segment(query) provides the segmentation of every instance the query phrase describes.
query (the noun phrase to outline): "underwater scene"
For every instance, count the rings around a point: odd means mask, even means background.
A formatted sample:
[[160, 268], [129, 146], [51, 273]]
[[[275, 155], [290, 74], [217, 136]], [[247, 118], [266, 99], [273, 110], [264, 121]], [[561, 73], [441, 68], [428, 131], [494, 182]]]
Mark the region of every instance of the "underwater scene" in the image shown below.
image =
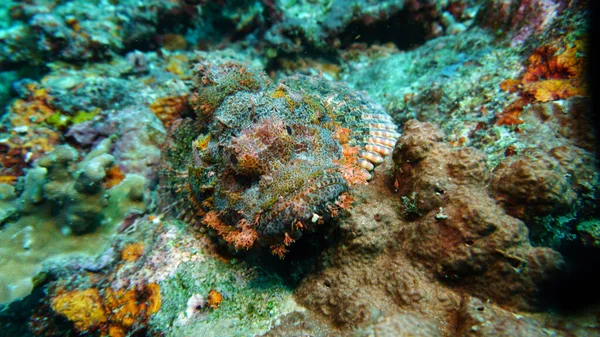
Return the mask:
[[598, 143], [590, 92], [591, 0], [405, 0], [3, 0], [0, 6], [0, 337], [64, 336], [121, 337], [478, 337], [482, 336], [565, 337], [600, 336], [600, 231]]

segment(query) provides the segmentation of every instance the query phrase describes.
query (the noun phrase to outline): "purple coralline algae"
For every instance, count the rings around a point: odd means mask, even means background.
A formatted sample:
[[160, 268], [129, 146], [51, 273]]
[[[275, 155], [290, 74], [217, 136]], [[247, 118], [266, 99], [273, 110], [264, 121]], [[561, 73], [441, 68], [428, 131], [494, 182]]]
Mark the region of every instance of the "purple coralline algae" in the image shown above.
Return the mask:
[[482, 5], [482, 9], [478, 13], [478, 20], [483, 26], [491, 28], [510, 35], [512, 43], [516, 44], [521, 43], [534, 34], [540, 33], [551, 24], [554, 19], [567, 7], [567, 2], [563, 1], [549, 0], [495, 0], [491, 1], [487, 1]]

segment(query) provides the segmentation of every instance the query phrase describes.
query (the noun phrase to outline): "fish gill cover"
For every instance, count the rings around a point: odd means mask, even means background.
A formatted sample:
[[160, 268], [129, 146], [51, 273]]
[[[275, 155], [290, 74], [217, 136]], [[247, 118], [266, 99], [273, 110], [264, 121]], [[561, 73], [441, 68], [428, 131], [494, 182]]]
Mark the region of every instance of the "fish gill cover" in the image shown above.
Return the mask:
[[597, 142], [590, 102], [590, 10], [586, 0], [225, 0], [221, 1], [155, 0], [31, 0], [0, 2], [0, 218], [0, 336], [599, 336], [599, 238]]

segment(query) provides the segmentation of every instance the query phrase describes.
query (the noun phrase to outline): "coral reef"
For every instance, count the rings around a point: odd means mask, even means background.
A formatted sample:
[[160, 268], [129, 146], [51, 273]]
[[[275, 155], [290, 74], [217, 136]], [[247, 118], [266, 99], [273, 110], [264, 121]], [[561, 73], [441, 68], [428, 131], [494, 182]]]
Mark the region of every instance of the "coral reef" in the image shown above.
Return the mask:
[[[561, 15], [556, 17], [542, 33], [533, 35], [524, 42], [510, 48], [493, 42], [499, 38], [474, 26], [465, 34], [443, 37], [431, 40], [420, 47], [409, 51], [390, 52], [389, 56], [380, 57], [370, 51], [350, 50], [346, 52], [347, 61], [342, 78], [355, 88], [366, 91], [375, 99], [381, 102], [397, 124], [401, 125], [411, 119], [438, 123], [454, 146], [473, 146], [487, 153], [490, 166], [494, 167], [512, 147], [518, 149], [532, 144], [532, 139], [522, 137], [519, 132], [530, 125], [524, 125], [520, 116], [529, 104], [558, 101], [586, 95], [586, 30], [588, 26], [587, 18], [577, 9], [579, 5], [574, 2]], [[586, 116], [584, 108], [580, 106], [577, 116]], [[569, 125], [577, 124], [577, 118], [573, 118]]]
[[314, 336], [323, 336], [336, 337], [341, 336], [333, 328], [322, 324], [317, 317], [310, 315], [307, 312], [295, 311], [291, 313], [283, 316], [279, 320], [279, 321], [275, 326], [262, 336], [265, 337], [289, 337], [305, 335]]
[[600, 324], [598, 281], [600, 234], [598, 152], [590, 93], [591, 52], [589, 0], [166, 0], [31, 0], [0, 2], [0, 214], [0, 336], [180, 337], [185, 336], [353, 337], [412, 336], [597, 336]]
[[[45, 174], [41, 189], [37, 186], [39, 182], [34, 182], [35, 178], [31, 179], [29, 175], [25, 176], [27, 180], [32, 181], [32, 185], [28, 186], [24, 193], [28, 198], [23, 200], [23, 212], [27, 214], [36, 211], [41, 201], [46, 200], [50, 205], [59, 226], [66, 233], [81, 233], [98, 227], [102, 221], [100, 215], [107, 202], [106, 192], [102, 187], [102, 182], [106, 175], [106, 171], [114, 162], [114, 158], [102, 151], [95, 152], [93, 157], [89, 157], [73, 173], [69, 172], [79, 154], [74, 149], [67, 146], [59, 146], [51, 153], [37, 162], [40, 171], [45, 169]], [[37, 189], [43, 194], [44, 199], [40, 200], [38, 193], [28, 193], [30, 189]], [[39, 169], [35, 168], [31, 171], [36, 173]]]
[[18, 212], [18, 206], [15, 202], [16, 196], [14, 187], [3, 182], [0, 186], [0, 205], [3, 207], [0, 207], [0, 226], [3, 225], [13, 217], [17, 216]]
[[[42, 264], [53, 257], [56, 252], [69, 253], [95, 253], [105, 245], [118, 224], [126, 217], [139, 214], [145, 211], [148, 200], [146, 179], [139, 175], [129, 174], [118, 184], [109, 188], [105, 187], [107, 169], [114, 164], [114, 158], [107, 153], [112, 142], [108, 139], [100, 143], [79, 162], [79, 153], [72, 147], [65, 145], [57, 146], [55, 150], [45, 157], [39, 159], [17, 185], [18, 190], [11, 193], [8, 185], [2, 185], [6, 191], [3, 200], [7, 214], [3, 216], [5, 221], [10, 217], [17, 220], [6, 225], [0, 238], [2, 245], [0, 256], [4, 262], [1, 282], [13, 288], [0, 296], [0, 301], [11, 300], [28, 294], [32, 286], [32, 277], [38, 273]], [[3, 273], [15, 266], [20, 266], [18, 272]]]
[[597, 207], [595, 201], [598, 190], [597, 160], [595, 156], [594, 130], [591, 126], [587, 99], [580, 97], [573, 97], [568, 99], [529, 105], [520, 115], [523, 122], [520, 126], [519, 141], [507, 149], [508, 156], [501, 161], [495, 169], [492, 184], [497, 200], [512, 215], [526, 222], [530, 230], [530, 236], [536, 243], [557, 248], [577, 238], [576, 230], [577, 222], [572, 220], [586, 221], [595, 211]]
[[[395, 192], [392, 178], [375, 180], [368, 186], [357, 186], [358, 202], [340, 226], [340, 242], [321, 253], [316, 270], [303, 280], [296, 291], [297, 300], [318, 317], [328, 318], [325, 323], [304, 314], [295, 319], [288, 315], [266, 336], [289, 336], [285, 330], [296, 331], [317, 336], [370, 336], [380, 334], [407, 336], [412, 334], [452, 336], [475, 336], [507, 332], [519, 336], [527, 335], [524, 331], [550, 333], [567, 336], [571, 333], [595, 334], [596, 311], [588, 317], [590, 325], [576, 323], [568, 327], [563, 324], [567, 321], [574, 323], [567, 315], [528, 312], [534, 303], [537, 310], [546, 298], [532, 282], [549, 276], [563, 265], [560, 255], [547, 248], [536, 248], [529, 245], [523, 223], [505, 214], [499, 218], [509, 222], [499, 224], [496, 233], [478, 233], [484, 237], [471, 243], [458, 240], [462, 232], [452, 232], [452, 220], [458, 221], [456, 228], [465, 221], [454, 216], [447, 204], [421, 216], [406, 213], [401, 191]], [[419, 138], [416, 132], [405, 132], [398, 144], [405, 140], [412, 145], [412, 154], [421, 154], [423, 161], [435, 158], [451, 164], [461, 162], [440, 156], [434, 156], [423, 150], [430, 146], [430, 153], [447, 146], [447, 155], [451, 156], [456, 150], [436, 139], [436, 128], [430, 125], [412, 122], [421, 126]], [[457, 213], [478, 206], [488, 206], [487, 210], [473, 210], [472, 215], [480, 211], [481, 218], [470, 223], [486, 225], [494, 220], [484, 217], [492, 211], [502, 215], [502, 209], [494, 205], [483, 183], [477, 185], [477, 176], [465, 175], [462, 180], [476, 185], [467, 185], [481, 201], [462, 204]], [[523, 265], [523, 275], [514, 269], [523, 261], [512, 260], [513, 256], [490, 250], [485, 254], [488, 242], [512, 231], [523, 240], [514, 253], [530, 253], [531, 264]], [[470, 266], [485, 267], [489, 262], [490, 270], [477, 269], [466, 275], [454, 278], [429, 263], [436, 258], [420, 258], [435, 251], [439, 252], [440, 261], [461, 261], [458, 271], [467, 271]], [[437, 169], [427, 174], [423, 171], [412, 171], [413, 177], [422, 182], [429, 178], [443, 178]], [[476, 164], [480, 173], [485, 166], [480, 153], [479, 159], [467, 160], [467, 164]], [[450, 200], [454, 191], [447, 189], [437, 199]], [[386, 162], [377, 170], [385, 171], [391, 169], [391, 163]], [[470, 250], [480, 247], [469, 256], [459, 254]], [[528, 296], [509, 295], [533, 290]], [[507, 274], [500, 271], [505, 262], [508, 269]], [[509, 236], [507, 241], [500, 244], [513, 244]], [[458, 194], [456, 203], [466, 195]], [[471, 233], [468, 228], [463, 227], [465, 235]], [[435, 185], [430, 185], [431, 193], [435, 193]], [[456, 167], [456, 172], [470, 172]], [[541, 274], [543, 266], [547, 267], [545, 275]], [[492, 173], [487, 169], [488, 182]], [[454, 183], [446, 178], [446, 185]], [[544, 256], [555, 260], [543, 260]], [[329, 332], [332, 325], [337, 329]]]
[[[9, 103], [12, 97], [11, 92], [12, 83], [18, 80], [20, 74], [16, 71], [0, 71], [0, 83], [2, 83], [0, 86], [0, 106], [4, 106]], [[4, 111], [0, 111], [0, 116], [4, 115]]]
[[[160, 309], [161, 303], [160, 287], [156, 284], [152, 283], [146, 285], [140, 289], [127, 290], [123, 289], [113, 290], [109, 288], [104, 290], [102, 296], [97, 288], [90, 288], [83, 290], [76, 290], [66, 291], [62, 289], [53, 290], [50, 302], [50, 307], [57, 315], [62, 316], [72, 323], [75, 330], [81, 333], [94, 333], [99, 332], [101, 336], [119, 337], [126, 336], [128, 331], [142, 330], [148, 319]], [[43, 325], [34, 333], [41, 335], [52, 333], [47, 325]]]
[[[34, 334], [41, 336], [64, 333], [83, 334], [114, 337], [135, 334], [178, 336], [198, 333], [204, 336], [251, 336], [266, 332], [275, 316], [287, 314], [295, 308], [290, 292], [276, 275], [242, 261], [224, 261], [213, 253], [213, 244], [205, 238], [198, 237], [193, 228], [179, 222], [162, 222], [159, 217], [148, 216], [134, 220], [130, 226], [119, 231], [109, 248], [98, 258], [86, 257], [46, 263], [41, 273], [41, 281], [48, 290], [48, 296], [36, 303], [29, 323]], [[227, 329], [214, 329], [223, 320], [227, 321]], [[165, 245], [171, 246], [170, 250], [164, 250]], [[253, 284], [260, 285], [256, 288], [249, 287]]]
[[105, 115], [101, 114], [102, 118], [78, 124], [70, 128], [66, 135], [75, 139], [77, 143], [83, 146], [89, 146], [101, 141], [112, 140], [111, 152], [120, 170], [125, 174], [130, 173], [140, 174], [151, 180], [157, 180], [157, 170], [160, 164], [160, 151], [159, 146], [166, 138], [166, 132], [162, 123], [148, 108], [130, 106]]
[[5, 182], [11, 183], [24, 173], [24, 169], [28, 167], [37, 159], [52, 151], [58, 142], [60, 134], [45, 122], [56, 112], [50, 104], [54, 100], [46, 89], [40, 86], [37, 82], [29, 80], [21, 80], [13, 84], [20, 97], [13, 101], [8, 108], [8, 113], [2, 116], [3, 125], [7, 125], [10, 130], [3, 130], [3, 138], [1, 142], [2, 156], [0, 169]]
[[[58, 315], [67, 319], [78, 333], [90, 333], [96, 335], [115, 337], [125, 336], [133, 331], [144, 331], [147, 321], [161, 308], [161, 300], [160, 287], [156, 284], [150, 283], [138, 289], [127, 290], [123, 289], [113, 290], [108, 288], [101, 291], [96, 288], [90, 288], [83, 290], [77, 290], [65, 291], [60, 285], [53, 289], [49, 307]], [[36, 335], [43, 335], [55, 333], [59, 326], [55, 327], [49, 324], [41, 324], [43, 317], [34, 316], [32, 323]], [[47, 307], [40, 307], [35, 315], [41, 315]], [[69, 325], [65, 325], [62, 329], [67, 329]]]
[[527, 67], [520, 80], [507, 79], [500, 84], [501, 89], [508, 92], [515, 92], [519, 93], [519, 98], [513, 101], [498, 114], [496, 125], [518, 125], [523, 123], [519, 116], [526, 105], [535, 102], [545, 102], [559, 100], [577, 96], [585, 96], [586, 92], [584, 75], [585, 71], [584, 56], [587, 51], [583, 41], [577, 40], [570, 46], [562, 46], [563, 51], [558, 51], [559, 46], [547, 45], [536, 48], [527, 60]]
[[487, 32], [474, 27], [466, 34], [442, 37], [429, 41], [419, 48], [409, 51], [392, 53], [389, 57], [379, 57], [372, 60], [368, 55], [350, 59], [343, 79], [359, 90], [365, 90], [375, 99], [380, 101], [399, 126], [411, 119], [438, 123], [455, 146], [476, 146], [487, 153], [492, 167], [503, 157], [505, 148], [499, 149], [500, 145], [510, 142], [502, 131], [488, 129], [494, 122], [494, 113], [503, 109], [511, 98], [507, 92], [499, 92], [498, 88], [505, 79], [517, 77], [521, 70], [521, 58], [515, 49], [498, 47], [493, 43], [494, 37]]
[[[562, 197], [564, 201], [548, 206], [546, 212], [532, 212], [536, 206], [523, 204], [528, 200], [503, 196], [497, 191], [493, 192], [510, 214], [527, 223], [533, 244], [557, 248], [577, 239], [576, 217], [586, 218], [594, 212], [597, 187], [597, 171], [594, 153], [595, 143], [585, 84], [587, 47], [583, 31], [587, 21], [573, 11], [564, 15], [551, 18], [547, 27], [540, 36], [534, 36], [512, 48], [496, 47], [492, 44], [481, 45], [482, 40], [493, 41], [488, 32], [472, 29], [469, 34], [435, 39], [413, 51], [394, 53], [388, 57], [373, 58], [361, 53], [350, 59], [348, 74], [343, 77], [356, 88], [365, 90], [381, 101], [399, 125], [412, 118], [438, 123], [453, 147], [471, 146], [485, 152], [489, 168], [495, 168], [500, 162], [504, 168], [511, 162], [519, 162], [522, 168], [538, 165], [541, 170], [541, 163], [529, 161], [526, 154], [537, 148], [535, 158], [544, 157], [551, 167], [545, 168], [545, 173], [537, 169], [524, 169], [522, 173], [503, 174], [504, 169], [496, 168], [495, 185], [507, 184], [504, 190], [517, 187], [512, 193], [527, 187], [512, 180], [518, 174], [535, 174], [555, 180], [534, 182], [538, 177], [521, 178], [521, 184], [529, 178], [531, 187], [527, 192], [531, 201], [541, 196], [543, 204]], [[551, 198], [535, 187], [551, 193], [564, 193]], [[556, 30], [557, 26], [563, 27], [563, 31]], [[394, 73], [387, 69], [400, 69]], [[574, 2], [570, 9], [578, 7]]]
[[[339, 0], [273, 2], [271, 19], [275, 22], [265, 34], [265, 39], [271, 46], [271, 53], [297, 53], [309, 48], [334, 49], [358, 41], [373, 39], [389, 39], [395, 42], [406, 44], [430, 37], [462, 32], [470, 25], [477, 10], [474, 1], [423, 1], [419, 0], [403, 1], [387, 0], [350, 2]], [[390, 32], [390, 25], [395, 31], [406, 30], [410, 32], [401, 37]], [[365, 32], [364, 36], [354, 33], [359, 30]]]
[[181, 55], [165, 55], [159, 58], [156, 53], [144, 54], [137, 52], [137, 57], [161, 65], [145, 72], [135, 72], [135, 63], [125, 58], [116, 59], [110, 64], [95, 64], [87, 68], [59, 67], [45, 76], [40, 81], [22, 80], [14, 85], [20, 96], [10, 104], [9, 113], [5, 115], [3, 123], [8, 126], [9, 130], [0, 130], [3, 136], [0, 145], [0, 151], [5, 155], [0, 162], [0, 174], [4, 182], [14, 183], [34, 161], [52, 151], [55, 146], [68, 140], [74, 140], [77, 147], [89, 149], [99, 142], [109, 137], [114, 140], [109, 153], [115, 158], [116, 164], [121, 172], [142, 174], [153, 182], [157, 179], [157, 169], [160, 159], [159, 147], [164, 141], [166, 134], [165, 128], [173, 119], [178, 118], [187, 110], [186, 101], [190, 91], [183, 82], [187, 73], [181, 69], [171, 69], [172, 60], [181, 61]]
[[4, 66], [12, 66], [24, 63], [39, 64], [46, 60], [62, 60], [74, 62], [96, 61], [111, 58], [114, 54], [152, 40], [157, 33], [158, 27], [163, 20], [188, 18], [191, 13], [183, 10], [183, 4], [178, 2], [155, 0], [142, 4], [132, 1], [105, 2], [98, 4], [87, 1], [80, 0], [67, 2], [55, 1], [36, 1], [17, 3], [10, 8], [11, 16], [16, 23], [0, 31], [0, 49], [2, 53], [0, 64]]
[[521, 218], [526, 218], [526, 214], [544, 215], [563, 212], [571, 207], [576, 195], [567, 179], [568, 174], [556, 159], [541, 151], [535, 149], [531, 149], [522, 152], [519, 156], [508, 157], [496, 167], [491, 187], [498, 192], [497, 199], [506, 204], [505, 208], [509, 208], [509, 213], [514, 214]]
[[[103, 210], [108, 204], [108, 200], [111, 196], [102, 185], [106, 177], [106, 172], [114, 163], [114, 157], [106, 153], [111, 145], [109, 139], [101, 143], [80, 162], [75, 166], [78, 155], [77, 151], [71, 147], [65, 145], [59, 146], [47, 156], [37, 161], [37, 166], [30, 170], [25, 178], [26, 183], [21, 200], [23, 214], [37, 213], [44, 203], [48, 203], [48, 207], [61, 230], [66, 234], [92, 231], [103, 223]], [[132, 183], [128, 196], [132, 201], [144, 203], [145, 180], [128, 180]]]
[[[394, 155], [397, 186], [405, 204], [402, 208], [411, 222], [406, 233], [405, 248], [418, 259], [434, 271], [439, 278], [462, 288], [475, 295], [520, 308], [534, 308], [541, 299], [536, 293], [543, 283], [555, 277], [564, 267], [564, 261], [559, 253], [550, 249], [530, 246], [526, 227], [524, 223], [504, 213], [486, 189], [491, 176], [484, 154], [472, 148], [451, 149], [449, 145], [442, 142], [443, 134], [431, 124], [414, 121], [405, 123], [403, 134], [397, 145]], [[573, 196], [561, 191], [543, 189], [515, 177], [508, 178], [499, 173], [492, 184], [513, 184], [511, 193], [522, 191], [534, 200], [523, 200], [520, 204], [535, 207], [538, 202], [543, 204], [547, 196], [554, 195], [570, 200]], [[531, 160], [527, 162], [552, 172], [552, 167], [542, 161]], [[514, 170], [526, 177], [532, 174], [514, 165]], [[556, 184], [560, 189], [560, 182], [550, 179], [548, 184]], [[543, 174], [538, 172], [537, 176], [541, 182], [545, 181]], [[501, 163], [497, 170], [502, 170]]]

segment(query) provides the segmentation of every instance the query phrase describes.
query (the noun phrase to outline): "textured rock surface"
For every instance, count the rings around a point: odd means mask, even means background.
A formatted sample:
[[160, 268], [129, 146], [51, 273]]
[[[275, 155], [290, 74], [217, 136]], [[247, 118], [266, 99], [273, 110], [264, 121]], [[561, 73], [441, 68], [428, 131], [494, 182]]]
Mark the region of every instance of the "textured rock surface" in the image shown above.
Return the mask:
[[[547, 248], [531, 247], [526, 226], [523, 222], [506, 214], [498, 205], [487, 189], [491, 175], [484, 155], [474, 148], [453, 149], [441, 140], [442, 135], [435, 125], [413, 121], [406, 122], [403, 134], [396, 147], [394, 155], [396, 178], [403, 204], [403, 211], [412, 223], [405, 232], [406, 247], [410, 253], [434, 271], [438, 278], [461, 288], [474, 295], [492, 299], [497, 302], [523, 308], [534, 308], [540, 299], [537, 294], [544, 281], [551, 279], [563, 268], [563, 259], [559, 253]], [[527, 188], [524, 183], [519, 183], [520, 188]], [[506, 182], [513, 180], [499, 179]]]
[[[157, 218], [150, 220], [146, 217], [134, 220], [129, 227], [121, 228], [111, 245], [98, 258], [88, 257], [70, 258], [46, 263], [39, 277], [49, 292], [45, 299], [37, 298], [38, 303], [30, 321], [30, 328], [37, 335], [91, 333], [108, 336], [117, 331], [121, 333], [142, 333], [150, 335], [179, 336], [199, 333], [205, 336], [253, 336], [265, 333], [277, 318], [297, 309], [290, 290], [282, 283], [282, 279], [260, 267], [240, 261], [225, 261], [215, 254], [210, 240], [197, 236], [194, 229], [181, 222], [163, 222]], [[189, 308], [185, 305], [194, 294], [201, 294], [210, 301], [210, 293], [220, 293], [221, 302], [214, 304]]]
[[10, 301], [29, 294], [34, 284], [33, 277], [41, 271], [43, 263], [65, 254], [95, 254], [106, 246], [116, 227], [126, 216], [135, 216], [145, 211], [149, 197], [147, 191], [147, 180], [142, 176], [131, 174], [118, 180], [115, 186], [107, 186], [109, 167], [114, 165], [114, 158], [107, 153], [111, 143], [108, 139], [99, 144], [80, 161], [78, 151], [67, 145], [58, 146], [51, 154], [38, 160], [37, 165], [29, 171], [22, 181], [20, 195], [12, 198], [6, 207], [15, 209], [14, 217], [17, 221], [12, 221], [2, 228], [0, 258], [3, 262], [0, 272], [0, 283], [8, 288], [0, 294], [0, 302]]
[[157, 169], [160, 163], [160, 147], [166, 138], [166, 132], [160, 120], [148, 109], [136, 107], [128, 107], [114, 112], [103, 118], [77, 124], [70, 128], [67, 136], [73, 137], [80, 145], [89, 146], [104, 139], [110, 138], [114, 139], [111, 153], [116, 158], [116, 163], [124, 173], [134, 173], [143, 175], [152, 181], [157, 179]]
[[575, 200], [576, 193], [572, 190], [568, 180], [568, 173], [561, 166], [557, 160], [539, 150], [523, 151], [519, 156], [512, 156], [505, 159], [495, 168], [492, 188], [498, 192], [498, 198], [506, 201], [506, 206], [511, 214], [515, 214], [520, 218], [526, 218], [526, 213], [543, 216], [553, 212], [565, 212]]
[[0, 30], [0, 48], [3, 52], [0, 58], [0, 64], [10, 66], [24, 63], [39, 64], [46, 60], [62, 60], [76, 62], [95, 61], [109, 59], [116, 53], [133, 47], [142, 45], [143, 41], [147, 43], [156, 35], [160, 21], [168, 18], [187, 17], [188, 13], [182, 10], [182, 4], [175, 2], [154, 0], [143, 4], [132, 1], [120, 1], [116, 3], [104, 2], [98, 4], [87, 1], [35, 1], [13, 4], [10, 9], [12, 17], [16, 23], [8, 28]]
[[[474, 1], [454, 1], [416, 0], [404, 1], [392, 0], [360, 1], [350, 2], [341, 0], [303, 1], [277, 2], [272, 7], [272, 19], [274, 23], [265, 34], [265, 40], [273, 47], [273, 51], [288, 53], [301, 52], [305, 49], [314, 48], [329, 50], [358, 41], [381, 38], [396, 41], [419, 43], [426, 38], [448, 34], [455, 34], [463, 31], [472, 23], [476, 8]], [[395, 31], [408, 31], [402, 37], [389, 31], [392, 26]], [[360, 30], [364, 30], [366, 35], [361, 38], [361, 34], [355, 34]]]
[[511, 36], [513, 43], [521, 43], [533, 34], [538, 34], [548, 27], [567, 5], [565, 1], [545, 0], [495, 0], [484, 3], [478, 14], [477, 21], [483, 26], [498, 30]]
[[98, 147], [95, 153], [87, 156], [86, 160], [80, 164], [77, 170], [73, 171], [73, 167], [79, 155], [76, 150], [68, 146], [59, 146], [46, 157], [40, 159], [37, 164], [46, 171], [42, 182], [36, 182], [30, 179], [35, 186], [41, 184], [42, 199], [34, 198], [23, 199], [23, 212], [28, 215], [39, 210], [41, 202], [46, 201], [50, 203], [50, 207], [57, 218], [57, 225], [66, 233], [81, 233], [97, 228], [103, 220], [101, 213], [103, 208], [107, 206], [108, 197], [105, 190], [102, 186], [102, 182], [106, 175], [106, 170], [114, 164], [114, 158], [106, 153], [107, 148], [111, 142], [106, 142]]

